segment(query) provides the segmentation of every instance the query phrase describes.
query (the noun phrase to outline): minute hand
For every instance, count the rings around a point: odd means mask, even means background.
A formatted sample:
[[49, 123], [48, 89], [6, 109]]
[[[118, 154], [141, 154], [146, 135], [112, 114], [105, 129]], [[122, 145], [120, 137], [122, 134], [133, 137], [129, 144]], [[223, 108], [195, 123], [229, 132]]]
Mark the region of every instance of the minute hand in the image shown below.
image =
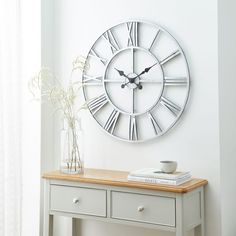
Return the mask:
[[142, 75], [149, 72], [149, 70], [157, 64], [159, 63], [156, 63], [151, 66], [146, 68], [139, 74], [133, 79], [135, 79], [141, 75]]

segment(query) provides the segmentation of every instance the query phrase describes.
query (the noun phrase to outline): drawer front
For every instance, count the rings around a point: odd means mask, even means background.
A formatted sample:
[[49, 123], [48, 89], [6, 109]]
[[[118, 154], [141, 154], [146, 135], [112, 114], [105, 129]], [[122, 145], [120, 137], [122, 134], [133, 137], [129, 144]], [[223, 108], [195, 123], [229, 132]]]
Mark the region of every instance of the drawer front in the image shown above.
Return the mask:
[[175, 227], [175, 199], [171, 198], [158, 196], [148, 195], [132, 193], [119, 192], [113, 191], [111, 194], [112, 199], [111, 200], [111, 218], [122, 219], [132, 221], [143, 222], [153, 224], [164, 225], [168, 226]]
[[87, 188], [74, 187], [54, 185], [51, 185], [50, 204], [50, 209], [52, 210], [66, 212], [81, 214], [97, 216], [106, 217], [106, 191], [104, 190], [91, 189]]

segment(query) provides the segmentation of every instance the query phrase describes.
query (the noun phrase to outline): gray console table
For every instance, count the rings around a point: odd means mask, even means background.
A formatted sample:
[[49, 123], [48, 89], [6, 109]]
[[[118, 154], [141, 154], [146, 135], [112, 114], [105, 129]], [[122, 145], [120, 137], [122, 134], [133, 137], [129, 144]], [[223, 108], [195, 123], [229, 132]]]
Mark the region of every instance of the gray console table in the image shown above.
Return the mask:
[[43, 236], [52, 236], [53, 228], [53, 216], [56, 215], [66, 216], [74, 218], [100, 220], [115, 223], [121, 223], [136, 226], [147, 227], [162, 230], [174, 232], [176, 236], [185, 236], [189, 230], [194, 229], [196, 235], [205, 236], [204, 231], [204, 187], [208, 181], [201, 179], [193, 179], [188, 182], [178, 186], [165, 185], [161, 184], [150, 184], [138, 182], [132, 182], [127, 180], [128, 172], [96, 169], [85, 169], [84, 174], [72, 175], [68, 175], [55, 171], [44, 174], [45, 184], [44, 207], [44, 223]]

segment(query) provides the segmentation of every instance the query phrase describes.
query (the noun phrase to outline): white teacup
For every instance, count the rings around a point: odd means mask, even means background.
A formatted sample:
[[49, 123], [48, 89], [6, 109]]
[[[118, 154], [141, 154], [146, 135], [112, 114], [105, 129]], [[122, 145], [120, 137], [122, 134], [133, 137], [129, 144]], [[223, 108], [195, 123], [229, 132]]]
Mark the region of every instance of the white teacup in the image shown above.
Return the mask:
[[176, 171], [177, 167], [177, 162], [175, 161], [160, 161], [160, 168], [162, 172], [167, 173], [172, 173]]

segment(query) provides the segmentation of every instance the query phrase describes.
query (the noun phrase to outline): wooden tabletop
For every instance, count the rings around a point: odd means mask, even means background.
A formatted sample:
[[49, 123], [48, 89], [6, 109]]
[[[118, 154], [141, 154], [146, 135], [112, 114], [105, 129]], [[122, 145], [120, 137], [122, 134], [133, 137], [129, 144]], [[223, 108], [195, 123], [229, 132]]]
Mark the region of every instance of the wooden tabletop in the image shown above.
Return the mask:
[[197, 188], [205, 185], [208, 183], [207, 180], [201, 179], [193, 178], [189, 181], [183, 184], [176, 186], [172, 185], [160, 184], [154, 184], [138, 182], [130, 181], [127, 180], [128, 172], [120, 171], [109, 170], [97, 169], [85, 169], [83, 174], [64, 174], [59, 171], [54, 171], [43, 174], [43, 178], [47, 179], [58, 180], [71, 181], [85, 183], [101, 184], [106, 185], [125, 187], [138, 188], [145, 189], [162, 191], [180, 193], [184, 193], [189, 192]]

